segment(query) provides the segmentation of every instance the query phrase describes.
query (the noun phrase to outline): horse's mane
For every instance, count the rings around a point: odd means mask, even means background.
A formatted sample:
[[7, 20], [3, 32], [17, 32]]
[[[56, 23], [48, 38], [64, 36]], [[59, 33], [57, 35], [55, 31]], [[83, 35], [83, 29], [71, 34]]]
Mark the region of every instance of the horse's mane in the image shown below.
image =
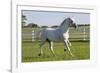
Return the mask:
[[61, 26], [63, 26], [64, 22], [65, 24], [66, 19], [64, 19], [60, 25]]

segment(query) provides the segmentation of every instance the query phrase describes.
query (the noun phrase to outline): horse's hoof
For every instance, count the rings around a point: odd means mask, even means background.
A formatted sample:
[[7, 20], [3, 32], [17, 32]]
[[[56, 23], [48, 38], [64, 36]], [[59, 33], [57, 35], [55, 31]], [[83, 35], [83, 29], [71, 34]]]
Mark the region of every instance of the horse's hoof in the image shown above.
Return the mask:
[[41, 54], [38, 54], [38, 56], [41, 56]]
[[66, 49], [63, 50], [66, 51]]

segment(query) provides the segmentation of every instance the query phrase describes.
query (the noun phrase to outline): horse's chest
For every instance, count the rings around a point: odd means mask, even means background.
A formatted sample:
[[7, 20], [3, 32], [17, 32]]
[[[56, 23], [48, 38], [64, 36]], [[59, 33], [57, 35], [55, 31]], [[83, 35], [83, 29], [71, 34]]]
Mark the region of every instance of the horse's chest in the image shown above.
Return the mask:
[[69, 34], [67, 33], [63, 33], [63, 35], [64, 39], [68, 39], [69, 38]]

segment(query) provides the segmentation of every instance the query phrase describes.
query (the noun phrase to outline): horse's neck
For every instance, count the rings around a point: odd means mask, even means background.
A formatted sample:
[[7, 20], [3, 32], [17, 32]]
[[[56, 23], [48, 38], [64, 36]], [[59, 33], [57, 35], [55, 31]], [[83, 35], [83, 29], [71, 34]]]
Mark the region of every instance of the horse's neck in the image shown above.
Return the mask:
[[68, 33], [69, 31], [69, 26], [67, 25], [65, 26], [63, 26], [60, 28], [62, 33]]

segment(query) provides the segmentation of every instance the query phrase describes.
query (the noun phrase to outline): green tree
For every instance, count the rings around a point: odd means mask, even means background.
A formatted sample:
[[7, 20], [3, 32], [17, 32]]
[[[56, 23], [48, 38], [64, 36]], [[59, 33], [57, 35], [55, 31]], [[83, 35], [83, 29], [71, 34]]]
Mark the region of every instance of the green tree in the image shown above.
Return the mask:
[[48, 28], [48, 26], [41, 26], [41, 28]]
[[22, 14], [22, 27], [24, 27], [26, 23], [27, 18], [26, 17], [26, 16]]
[[51, 26], [51, 28], [56, 28], [60, 26], [57, 25], [53, 25], [55, 26]]
[[40, 27], [36, 24], [34, 23], [30, 23], [29, 22], [28, 27], [30, 27], [33, 28], [31, 27], [35, 28]]

